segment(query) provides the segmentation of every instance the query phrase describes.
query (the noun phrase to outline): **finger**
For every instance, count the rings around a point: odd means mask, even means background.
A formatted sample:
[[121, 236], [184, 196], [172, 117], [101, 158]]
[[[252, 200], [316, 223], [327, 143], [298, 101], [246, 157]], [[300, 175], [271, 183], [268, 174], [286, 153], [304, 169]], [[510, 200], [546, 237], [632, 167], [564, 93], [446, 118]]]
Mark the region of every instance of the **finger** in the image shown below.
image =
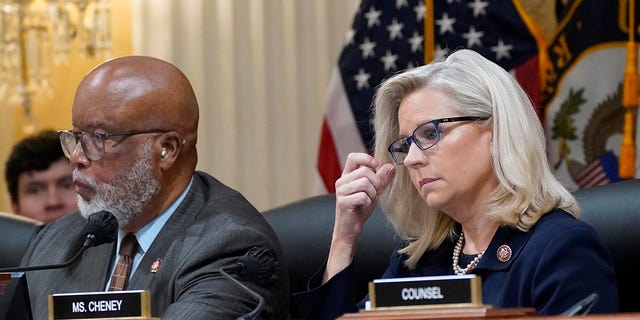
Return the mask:
[[342, 212], [347, 211], [356, 211], [362, 207], [366, 207], [372, 205], [373, 201], [366, 192], [359, 192], [355, 193], [338, 197], [336, 199], [336, 205], [338, 209]]
[[370, 179], [372, 177], [378, 179], [372, 172], [369, 177], [363, 176], [355, 180], [345, 184], [340, 185], [336, 190], [336, 196], [349, 195], [357, 193], [363, 192], [367, 195], [373, 200], [377, 198], [378, 193], [376, 188]]
[[[344, 176], [340, 182], [336, 184], [336, 190], [342, 186], [346, 186], [351, 187], [343, 189], [348, 193], [352, 193], [356, 191], [363, 190], [367, 192], [372, 199], [376, 199], [386, 188], [392, 179], [395, 173], [395, 167], [391, 164], [386, 164], [378, 168], [375, 172], [367, 167], [362, 167]], [[360, 180], [365, 177], [368, 180]], [[358, 189], [353, 190], [354, 187]]]
[[344, 168], [342, 173], [343, 175], [351, 172], [363, 166], [376, 170], [375, 169], [377, 165], [377, 160], [370, 155], [363, 153], [350, 153], [347, 157]]
[[342, 186], [353, 182], [358, 180], [363, 177], [367, 177], [368, 180], [374, 181], [378, 179], [376, 176], [375, 169], [371, 167], [362, 165], [352, 171], [348, 172], [344, 172], [338, 179], [335, 184], [336, 190]]
[[394, 165], [387, 163], [382, 166], [377, 170], [376, 175], [380, 181], [376, 189], [378, 190], [378, 194], [381, 194], [391, 182], [393, 179], [395, 175], [396, 170]]

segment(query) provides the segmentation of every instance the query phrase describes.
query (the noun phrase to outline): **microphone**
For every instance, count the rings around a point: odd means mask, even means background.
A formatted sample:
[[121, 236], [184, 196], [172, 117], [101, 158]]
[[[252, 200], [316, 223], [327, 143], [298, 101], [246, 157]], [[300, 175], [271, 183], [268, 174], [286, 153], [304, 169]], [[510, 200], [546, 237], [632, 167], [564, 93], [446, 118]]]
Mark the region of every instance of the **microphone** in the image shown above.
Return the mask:
[[67, 261], [60, 264], [6, 268], [0, 269], [0, 273], [11, 272], [19, 272], [39, 270], [63, 268], [69, 265], [79, 257], [86, 249], [90, 247], [112, 242], [116, 239], [118, 226], [116, 218], [109, 212], [105, 211], [101, 211], [96, 213], [91, 214], [88, 218], [87, 224], [84, 230], [85, 238], [82, 246], [74, 256]]
[[598, 293], [593, 293], [581, 300], [563, 313], [560, 315], [567, 316], [572, 316], [578, 314], [583, 315], [587, 315], [590, 311], [597, 301], [599, 297]]
[[100, 211], [90, 215], [84, 232], [86, 235], [83, 245], [85, 249], [89, 247], [96, 246], [106, 243], [111, 243], [117, 238], [118, 225], [117, 220], [113, 214], [107, 211]]
[[264, 306], [266, 300], [262, 296], [233, 277], [227, 272], [231, 272], [243, 279], [254, 281], [261, 285], [266, 286], [274, 284], [278, 279], [278, 271], [279, 267], [278, 263], [269, 249], [263, 248], [253, 247], [243, 256], [239, 258], [235, 265], [230, 267], [219, 269], [220, 274], [226, 278], [258, 300], [257, 306], [250, 312], [237, 318], [237, 320], [254, 319], [260, 313]]

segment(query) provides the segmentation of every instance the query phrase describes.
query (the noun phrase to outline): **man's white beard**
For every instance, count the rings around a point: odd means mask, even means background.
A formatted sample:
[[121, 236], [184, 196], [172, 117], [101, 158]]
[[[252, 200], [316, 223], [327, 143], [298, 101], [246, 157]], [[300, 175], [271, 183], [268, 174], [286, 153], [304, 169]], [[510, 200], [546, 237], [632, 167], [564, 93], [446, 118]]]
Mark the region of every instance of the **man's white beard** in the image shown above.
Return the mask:
[[105, 210], [112, 213], [116, 218], [120, 227], [127, 226], [132, 221], [140, 215], [144, 207], [151, 198], [159, 192], [160, 188], [159, 183], [153, 174], [151, 163], [151, 155], [152, 143], [149, 139], [141, 148], [138, 159], [131, 167], [125, 169], [113, 179], [111, 183], [102, 183], [98, 184], [93, 178], [75, 169], [73, 173], [73, 177], [82, 181], [95, 190], [96, 194], [91, 200], [85, 201], [82, 197], [78, 195], [78, 207], [81, 214], [86, 218], [93, 213]]

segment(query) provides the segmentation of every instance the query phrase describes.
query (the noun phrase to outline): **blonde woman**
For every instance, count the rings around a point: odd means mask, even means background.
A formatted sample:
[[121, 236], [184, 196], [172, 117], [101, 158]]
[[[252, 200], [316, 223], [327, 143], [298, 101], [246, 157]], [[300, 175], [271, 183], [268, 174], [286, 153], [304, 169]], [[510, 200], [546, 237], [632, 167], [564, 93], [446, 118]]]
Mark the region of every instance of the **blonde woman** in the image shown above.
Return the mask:
[[533, 307], [538, 314], [559, 314], [592, 293], [599, 293], [599, 298], [591, 312], [615, 312], [617, 308], [615, 277], [610, 256], [593, 229], [579, 220], [580, 210], [575, 199], [552, 175], [546, 158], [544, 134], [531, 102], [514, 78], [502, 68], [470, 50], [458, 50], [443, 60], [396, 75], [381, 85], [375, 97], [375, 157], [357, 153], [349, 155], [342, 176], [336, 183], [336, 203], [335, 222], [329, 255], [322, 277], [312, 281], [318, 288], [297, 296], [298, 303], [307, 318], [334, 318], [343, 313], [357, 310], [355, 299], [348, 294], [356, 241], [374, 207], [379, 203], [405, 244], [391, 258], [389, 267], [382, 278], [417, 276], [479, 274], [483, 279], [483, 302], [498, 308]]

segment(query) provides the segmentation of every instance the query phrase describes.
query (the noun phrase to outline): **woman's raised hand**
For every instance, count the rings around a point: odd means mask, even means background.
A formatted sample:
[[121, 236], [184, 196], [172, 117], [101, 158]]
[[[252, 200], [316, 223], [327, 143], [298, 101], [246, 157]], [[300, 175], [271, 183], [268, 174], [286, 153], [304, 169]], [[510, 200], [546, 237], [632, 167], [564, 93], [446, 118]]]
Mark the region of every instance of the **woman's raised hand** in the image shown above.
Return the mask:
[[350, 264], [353, 258], [357, 239], [364, 227], [365, 222], [370, 216], [377, 205], [378, 199], [393, 177], [395, 170], [393, 164], [385, 164], [379, 167], [378, 161], [368, 154], [362, 153], [350, 153], [341, 176], [336, 182], [336, 203], [335, 220], [330, 252], [323, 282], [325, 282]]

